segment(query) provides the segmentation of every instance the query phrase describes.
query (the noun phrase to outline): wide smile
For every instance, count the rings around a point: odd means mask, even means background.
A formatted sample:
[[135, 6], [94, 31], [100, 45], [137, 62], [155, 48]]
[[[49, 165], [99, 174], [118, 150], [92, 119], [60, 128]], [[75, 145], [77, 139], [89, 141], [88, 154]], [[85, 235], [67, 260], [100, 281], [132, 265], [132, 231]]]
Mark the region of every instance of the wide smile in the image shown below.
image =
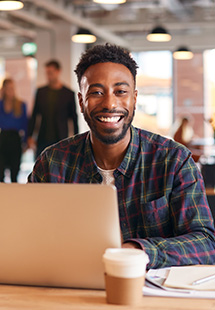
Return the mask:
[[116, 116], [97, 116], [96, 118], [99, 122], [104, 123], [117, 123], [125, 116], [123, 115], [120, 115]]

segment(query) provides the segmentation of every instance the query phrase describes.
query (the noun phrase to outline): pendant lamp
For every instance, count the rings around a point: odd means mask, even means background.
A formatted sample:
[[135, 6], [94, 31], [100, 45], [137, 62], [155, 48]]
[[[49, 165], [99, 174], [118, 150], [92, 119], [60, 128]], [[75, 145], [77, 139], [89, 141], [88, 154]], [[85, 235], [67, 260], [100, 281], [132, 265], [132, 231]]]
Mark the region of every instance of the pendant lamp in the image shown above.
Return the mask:
[[16, 0], [0, 0], [0, 11], [5, 11], [18, 10], [22, 8], [23, 8], [24, 5], [22, 1]]
[[111, 4], [121, 4], [126, 2], [126, 0], [93, 0], [93, 2], [97, 3], [108, 4], [106, 5]]
[[153, 28], [151, 32], [147, 35], [147, 40], [153, 42], [167, 42], [171, 40], [171, 36], [167, 31], [166, 29], [160, 26]]
[[80, 28], [76, 34], [72, 36], [72, 41], [76, 43], [92, 43], [96, 41], [96, 36], [92, 34], [89, 30], [82, 28]]
[[193, 54], [187, 47], [183, 46], [179, 47], [176, 51], [173, 52], [173, 58], [179, 60], [188, 60], [193, 58]]

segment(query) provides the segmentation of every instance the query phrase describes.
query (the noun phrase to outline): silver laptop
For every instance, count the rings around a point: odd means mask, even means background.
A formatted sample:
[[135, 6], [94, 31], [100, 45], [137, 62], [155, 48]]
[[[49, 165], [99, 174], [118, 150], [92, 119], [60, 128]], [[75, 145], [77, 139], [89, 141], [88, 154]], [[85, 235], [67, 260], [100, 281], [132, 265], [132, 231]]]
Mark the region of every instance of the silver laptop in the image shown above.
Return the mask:
[[6, 184], [0, 183], [0, 283], [13, 284], [46, 286], [87, 288], [100, 289], [104, 288], [104, 281], [102, 256], [107, 247], [121, 247], [121, 241], [119, 220], [116, 188], [112, 186], [95, 184]]

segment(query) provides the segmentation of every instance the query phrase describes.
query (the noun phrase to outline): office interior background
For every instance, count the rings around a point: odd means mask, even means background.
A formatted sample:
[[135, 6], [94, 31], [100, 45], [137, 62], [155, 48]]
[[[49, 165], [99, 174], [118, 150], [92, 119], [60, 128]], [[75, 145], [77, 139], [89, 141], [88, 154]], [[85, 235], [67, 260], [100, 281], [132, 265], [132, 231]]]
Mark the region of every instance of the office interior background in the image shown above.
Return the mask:
[[[31, 116], [36, 88], [47, 83], [44, 70], [44, 63], [53, 58], [58, 59], [62, 65], [62, 82], [78, 93], [78, 86], [74, 70], [82, 52], [94, 44], [113, 43], [129, 49], [138, 64], [137, 88], [139, 93], [136, 112], [133, 125], [167, 136], [171, 138], [179, 120], [183, 117], [188, 117], [193, 130], [193, 136], [192, 141], [202, 152], [201, 160], [206, 163], [212, 162], [215, 155], [214, 138], [214, 129], [209, 120], [215, 118], [215, 0], [128, 0], [124, 3], [101, 3], [91, 0], [23, 0], [24, 7], [20, 10], [8, 11], [0, 11], [0, 87], [5, 77], [11, 77], [15, 80], [17, 95], [27, 103], [28, 115]], [[34, 158], [32, 150], [27, 150], [23, 155], [19, 179], [19, 183], [25, 183], [28, 175], [33, 166]], [[156, 27], [162, 27], [171, 37], [171, 41], [159, 42], [152, 42], [147, 39], [147, 35]], [[72, 41], [72, 36], [78, 32], [82, 27], [96, 36], [96, 43], [76, 43]], [[191, 59], [182, 60], [174, 58], [173, 52], [183, 47], [190, 50], [193, 54]], [[37, 48], [35, 53], [29, 56], [23, 55], [23, 46], [27, 43], [35, 43]], [[79, 110], [78, 102], [76, 99], [79, 118], [80, 133], [88, 129]]]

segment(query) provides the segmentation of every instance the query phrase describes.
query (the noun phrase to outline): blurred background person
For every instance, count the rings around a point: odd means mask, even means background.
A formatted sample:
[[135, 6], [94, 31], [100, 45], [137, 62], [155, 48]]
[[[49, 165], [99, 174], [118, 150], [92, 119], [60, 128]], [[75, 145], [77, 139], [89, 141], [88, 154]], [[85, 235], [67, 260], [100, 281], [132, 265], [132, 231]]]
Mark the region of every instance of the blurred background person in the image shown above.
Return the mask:
[[183, 117], [180, 122], [179, 125], [174, 134], [173, 137], [174, 140], [184, 145], [185, 146], [192, 152], [192, 156], [195, 162], [198, 162], [200, 157], [201, 156], [203, 152], [198, 146], [194, 146], [192, 143], [194, 133], [193, 129], [191, 125], [188, 117]]
[[191, 142], [193, 135], [193, 130], [191, 126], [187, 117], [183, 117], [180, 122], [179, 126], [174, 134], [173, 139], [178, 142], [188, 147], [189, 143]]
[[2, 84], [0, 106], [0, 182], [4, 182], [5, 170], [7, 167], [10, 171], [10, 177], [12, 182], [17, 182], [17, 178], [20, 167], [21, 160], [22, 150], [26, 141], [27, 133], [27, 119], [26, 104], [17, 98], [15, 92], [15, 87], [13, 79], [5, 79]]
[[207, 119], [204, 121], [208, 122], [211, 126], [213, 131], [213, 135], [214, 141], [215, 143], [215, 114], [213, 114], [211, 118], [207, 120]]
[[[71, 123], [68, 121], [72, 120], [73, 133], [78, 134], [78, 122], [76, 110], [75, 96], [74, 92], [62, 84], [60, 79], [61, 69], [60, 63], [56, 60], [51, 60], [45, 64], [45, 71], [48, 83], [48, 85], [38, 88], [36, 95], [32, 116], [29, 122], [28, 135], [28, 146], [32, 148], [36, 148], [36, 157], [42, 152], [44, 148], [69, 136], [69, 128], [71, 128]], [[38, 131], [37, 137], [35, 140], [34, 136], [36, 131]]]

